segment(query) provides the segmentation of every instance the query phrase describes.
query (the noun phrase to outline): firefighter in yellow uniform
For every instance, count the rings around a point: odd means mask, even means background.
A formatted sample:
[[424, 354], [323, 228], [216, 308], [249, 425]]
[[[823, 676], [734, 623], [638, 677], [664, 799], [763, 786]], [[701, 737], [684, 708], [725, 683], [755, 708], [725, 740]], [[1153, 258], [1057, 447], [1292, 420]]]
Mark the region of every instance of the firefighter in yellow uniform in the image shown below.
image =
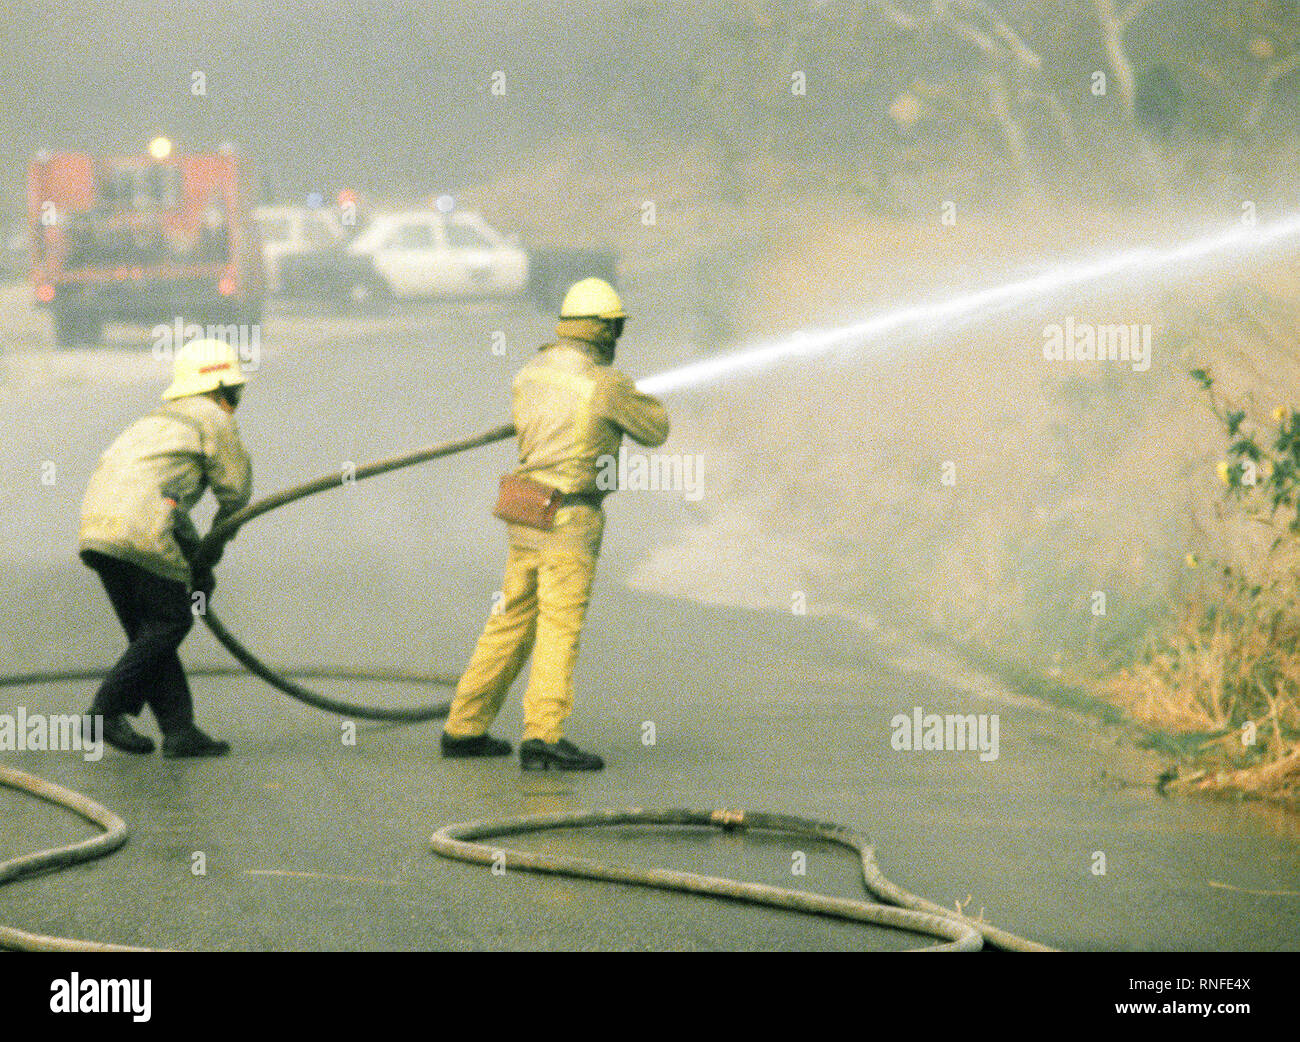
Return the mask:
[[504, 602], [490, 617], [457, 689], [440, 744], [444, 757], [509, 755], [511, 745], [486, 733], [531, 651], [534, 661], [523, 701], [525, 721], [519, 761], [524, 769], [600, 770], [604, 765], [600, 757], [581, 750], [563, 736], [562, 726], [572, 709], [572, 678], [604, 528], [603, 495], [598, 476], [616, 459], [625, 433], [644, 446], [661, 446], [669, 432], [667, 412], [658, 400], [637, 390], [632, 380], [611, 366], [626, 316], [616, 291], [604, 280], [589, 277], [571, 286], [563, 301], [555, 344], [545, 345], [514, 379], [513, 409], [520, 457], [514, 473], [558, 490], [563, 495], [551, 531], [509, 523], [509, 550], [503, 585]]

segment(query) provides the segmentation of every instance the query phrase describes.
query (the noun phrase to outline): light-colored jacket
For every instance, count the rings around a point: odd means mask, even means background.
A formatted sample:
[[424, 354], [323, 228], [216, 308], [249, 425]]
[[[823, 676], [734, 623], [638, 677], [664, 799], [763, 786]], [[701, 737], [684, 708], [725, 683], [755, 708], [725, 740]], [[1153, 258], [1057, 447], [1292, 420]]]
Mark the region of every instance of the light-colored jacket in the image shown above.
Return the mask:
[[518, 434], [519, 462], [515, 472], [568, 493], [598, 491], [597, 477], [603, 461], [617, 456], [624, 432], [644, 446], [659, 446], [666, 440], [670, 428], [667, 412], [658, 399], [638, 391], [630, 378], [599, 359], [597, 350], [585, 341], [563, 339], [545, 347], [517, 374], [513, 384], [513, 415]]
[[252, 493], [251, 464], [233, 417], [208, 397], [195, 395], [172, 401], [129, 426], [100, 457], [83, 500], [79, 547], [128, 561], [162, 577], [187, 583], [192, 580], [188, 557], [199, 540], [188, 514], [209, 486], [220, 504], [214, 525], [246, 505]]

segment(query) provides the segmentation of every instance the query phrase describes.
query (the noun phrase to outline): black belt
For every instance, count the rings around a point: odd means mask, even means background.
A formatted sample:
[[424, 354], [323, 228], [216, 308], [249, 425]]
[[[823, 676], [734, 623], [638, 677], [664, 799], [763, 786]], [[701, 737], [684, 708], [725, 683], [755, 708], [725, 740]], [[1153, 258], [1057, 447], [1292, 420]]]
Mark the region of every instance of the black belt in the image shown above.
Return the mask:
[[559, 506], [568, 506], [581, 504], [586, 505], [598, 510], [602, 508], [603, 499], [607, 493], [596, 491], [589, 491], [585, 492], [561, 493]]

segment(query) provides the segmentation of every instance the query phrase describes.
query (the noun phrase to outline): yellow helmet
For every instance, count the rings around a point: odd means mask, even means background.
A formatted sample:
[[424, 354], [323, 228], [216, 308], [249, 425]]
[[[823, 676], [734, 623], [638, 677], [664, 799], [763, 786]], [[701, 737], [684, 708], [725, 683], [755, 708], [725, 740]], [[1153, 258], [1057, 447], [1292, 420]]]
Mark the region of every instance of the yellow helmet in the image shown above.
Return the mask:
[[597, 318], [609, 320], [627, 318], [618, 294], [607, 281], [595, 277], [589, 277], [571, 285], [563, 300], [560, 313], [560, 318]]
[[240, 368], [238, 356], [227, 342], [217, 339], [201, 339], [185, 344], [175, 355], [172, 382], [162, 394], [163, 400], [171, 400], [206, 393], [222, 387], [233, 387], [245, 384], [247, 380]]

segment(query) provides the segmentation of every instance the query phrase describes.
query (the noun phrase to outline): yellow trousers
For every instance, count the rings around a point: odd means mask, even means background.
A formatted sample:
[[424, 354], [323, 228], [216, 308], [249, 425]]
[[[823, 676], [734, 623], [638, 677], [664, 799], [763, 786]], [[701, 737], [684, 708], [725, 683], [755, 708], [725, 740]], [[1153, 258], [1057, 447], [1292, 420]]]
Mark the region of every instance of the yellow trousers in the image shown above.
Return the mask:
[[557, 515], [555, 530], [545, 533], [510, 524], [510, 545], [502, 589], [503, 598], [488, 620], [471, 659], [460, 679], [445, 728], [449, 737], [463, 738], [484, 734], [498, 715], [507, 692], [531, 652], [534, 658], [524, 698], [524, 740], [537, 738], [550, 743], [563, 738], [562, 725], [573, 709], [572, 679], [603, 533], [603, 512], [583, 505], [563, 508]]

